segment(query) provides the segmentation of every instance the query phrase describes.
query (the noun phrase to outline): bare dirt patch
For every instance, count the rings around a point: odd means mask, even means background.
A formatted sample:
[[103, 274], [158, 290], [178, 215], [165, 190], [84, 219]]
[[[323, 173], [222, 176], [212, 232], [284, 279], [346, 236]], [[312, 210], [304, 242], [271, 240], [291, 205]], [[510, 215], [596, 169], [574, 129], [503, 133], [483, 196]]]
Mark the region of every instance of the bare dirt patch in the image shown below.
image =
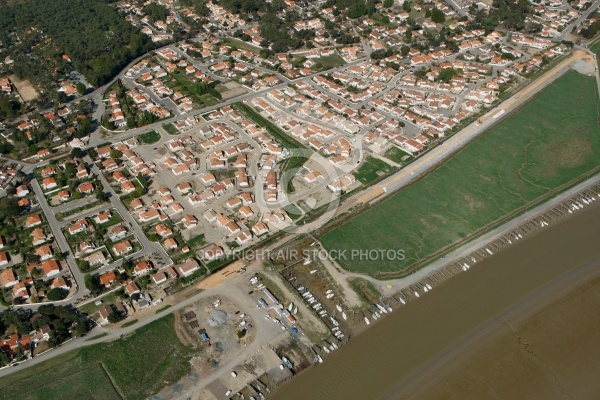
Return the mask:
[[16, 88], [20, 95], [23, 101], [26, 102], [36, 99], [39, 95], [31, 83], [27, 80], [23, 80], [19, 79], [16, 75], [11, 75], [9, 78]]

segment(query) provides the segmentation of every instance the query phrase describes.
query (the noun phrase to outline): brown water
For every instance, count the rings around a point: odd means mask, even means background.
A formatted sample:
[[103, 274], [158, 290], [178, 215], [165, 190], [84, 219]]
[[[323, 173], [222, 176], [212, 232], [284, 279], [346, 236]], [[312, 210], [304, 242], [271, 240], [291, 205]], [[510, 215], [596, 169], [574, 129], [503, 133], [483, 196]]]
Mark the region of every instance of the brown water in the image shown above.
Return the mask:
[[[436, 361], [443, 361], [447, 369], [454, 368], [448, 359], [458, 355], [451, 352], [462, 341], [481, 342], [481, 337], [507, 328], [494, 317], [515, 304], [542, 287], [559, 278], [566, 281], [565, 273], [575, 271], [588, 261], [593, 260], [595, 270], [600, 270], [596, 257], [600, 256], [600, 206], [596, 203], [559, 224], [553, 225], [530, 238], [520, 242], [471, 268], [468, 272], [460, 274], [409, 305], [400, 308], [353, 339], [348, 344], [325, 359], [324, 363], [311, 368], [280, 388], [271, 398], [285, 400], [301, 400], [398, 399], [407, 398], [404, 391], [408, 383], [418, 382], [425, 375], [418, 373], [435, 368]], [[521, 303], [521, 314], [543, 300], [538, 299]], [[459, 391], [450, 396], [442, 398], [461, 398]], [[426, 393], [411, 398], [429, 398]], [[547, 299], [553, 295], [542, 293]], [[506, 398], [498, 394], [492, 398]]]

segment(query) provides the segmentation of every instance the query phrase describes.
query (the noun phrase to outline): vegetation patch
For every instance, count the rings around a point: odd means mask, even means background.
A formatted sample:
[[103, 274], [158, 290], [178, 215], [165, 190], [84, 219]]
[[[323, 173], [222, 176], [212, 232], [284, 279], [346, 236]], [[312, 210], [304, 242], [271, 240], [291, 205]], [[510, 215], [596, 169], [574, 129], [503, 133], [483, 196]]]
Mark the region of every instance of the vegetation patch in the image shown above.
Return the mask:
[[250, 119], [260, 127], [265, 127], [270, 135], [271, 135], [285, 147], [289, 150], [296, 148], [304, 148], [306, 147], [288, 135], [282, 130], [271, 122], [263, 117], [257, 112], [243, 103], [235, 103], [233, 107]]
[[393, 171], [394, 167], [391, 166], [383, 161], [370, 156], [367, 156], [360, 167], [356, 170], [354, 174], [357, 180], [358, 180], [365, 185], [369, 185], [377, 180]]
[[138, 136], [139, 140], [144, 144], [153, 144], [159, 141], [161, 137], [160, 134], [153, 130], [154, 131], [147, 132]]
[[70, 352], [24, 370], [3, 378], [0, 388], [3, 397], [17, 400], [28, 399], [121, 399], [120, 393], [127, 399], [144, 399], [159, 391], [164, 386], [176, 382], [191, 370], [189, 360], [192, 355], [191, 347], [182, 346], [173, 328], [174, 316], [170, 314], [139, 329], [131, 335], [119, 340], [94, 345]]
[[329, 250], [367, 250], [379, 249], [392, 252], [388, 256], [370, 260], [365, 259], [337, 260], [347, 270], [382, 276], [392, 276], [470, 236], [479, 234], [508, 214], [514, 212], [598, 166], [600, 162], [600, 140], [598, 120], [598, 95], [595, 79], [570, 72], [546, 88], [520, 110], [500, 123], [423, 179], [400, 191], [381, 203], [326, 233], [321, 240]]
[[396, 146], [393, 146], [387, 150], [384, 154], [386, 158], [398, 164], [405, 164], [415, 159], [411, 155], [405, 152]]
[[314, 59], [315, 65], [319, 69], [324, 70], [328, 70], [345, 64], [346, 63], [340, 55], [334, 54], [329, 56], [325, 56]]
[[173, 135], [177, 135], [180, 133], [176, 127], [172, 124], [165, 124], [167, 125], [163, 125], [163, 128], [168, 134]]
[[381, 297], [381, 294], [369, 280], [361, 278], [354, 278], [348, 281], [351, 288], [355, 291], [369, 304], [378, 303]]

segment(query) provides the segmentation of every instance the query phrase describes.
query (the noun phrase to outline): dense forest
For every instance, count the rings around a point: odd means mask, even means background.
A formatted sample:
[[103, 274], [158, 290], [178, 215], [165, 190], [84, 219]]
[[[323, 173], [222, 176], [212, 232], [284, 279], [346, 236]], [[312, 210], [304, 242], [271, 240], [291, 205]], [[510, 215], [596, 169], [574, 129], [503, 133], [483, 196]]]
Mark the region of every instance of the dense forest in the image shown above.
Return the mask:
[[[130, 61], [150, 48], [151, 44], [145, 35], [129, 24], [117, 11], [102, 0], [28, 0], [19, 2], [0, 0], [0, 42], [9, 50], [20, 46], [18, 38], [24, 33], [37, 30], [40, 35], [47, 34], [51, 43], [43, 40], [40, 47], [46, 47], [48, 58], [54, 57], [57, 50], [69, 56], [75, 68], [82, 73], [92, 85], [97, 86], [106, 82], [125, 66]], [[15, 65], [15, 73], [26, 78], [32, 78], [34, 74], [43, 70], [44, 66], [37, 60], [31, 58], [31, 63], [26, 63], [26, 53], [20, 66]], [[31, 47], [21, 49], [27, 52]]]
[[[274, 0], [270, 3], [264, 2], [257, 2], [253, 0], [221, 0], [219, 4], [233, 14], [239, 14], [243, 19], [259, 21], [260, 32], [265, 42], [261, 43], [261, 47], [266, 48], [270, 45], [272, 50], [277, 53], [292, 49], [297, 49], [306, 43], [299, 37], [294, 37], [290, 34], [293, 24], [300, 19], [300, 15], [295, 11], [288, 11], [280, 17], [278, 16], [286, 7], [284, 0]], [[241, 37], [241, 32], [235, 36]]]

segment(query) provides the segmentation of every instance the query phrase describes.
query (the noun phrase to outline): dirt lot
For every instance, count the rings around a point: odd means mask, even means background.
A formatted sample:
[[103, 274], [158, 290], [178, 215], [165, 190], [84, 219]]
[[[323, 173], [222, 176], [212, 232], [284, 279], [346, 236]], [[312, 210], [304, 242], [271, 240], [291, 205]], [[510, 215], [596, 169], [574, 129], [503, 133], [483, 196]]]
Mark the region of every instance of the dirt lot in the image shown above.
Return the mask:
[[[265, 310], [256, 308], [256, 300], [247, 294], [247, 288], [243, 281], [251, 275], [236, 273], [225, 282], [225, 276], [217, 273], [201, 286], [205, 288], [220, 283], [220, 294], [206, 298], [177, 312], [176, 323], [176, 332], [181, 341], [202, 349], [201, 355], [191, 359], [192, 373], [186, 376], [176, 384], [164, 389], [153, 398], [158, 399], [222, 399], [228, 390], [239, 391], [247, 384], [270, 369], [279, 367], [281, 360], [271, 348], [289, 337], [289, 331], [284, 331], [271, 321], [265, 320]], [[208, 342], [201, 339], [200, 332], [205, 332], [209, 338]], [[246, 328], [246, 333], [242, 338], [238, 338], [238, 333]], [[229, 268], [236, 272], [239, 267], [235, 265]], [[232, 371], [236, 371], [236, 378], [231, 375]]]
[[19, 79], [16, 75], [11, 75], [9, 78], [16, 88], [20, 95], [23, 101], [26, 102], [36, 99], [39, 95], [32, 85], [28, 80], [23, 80]]

